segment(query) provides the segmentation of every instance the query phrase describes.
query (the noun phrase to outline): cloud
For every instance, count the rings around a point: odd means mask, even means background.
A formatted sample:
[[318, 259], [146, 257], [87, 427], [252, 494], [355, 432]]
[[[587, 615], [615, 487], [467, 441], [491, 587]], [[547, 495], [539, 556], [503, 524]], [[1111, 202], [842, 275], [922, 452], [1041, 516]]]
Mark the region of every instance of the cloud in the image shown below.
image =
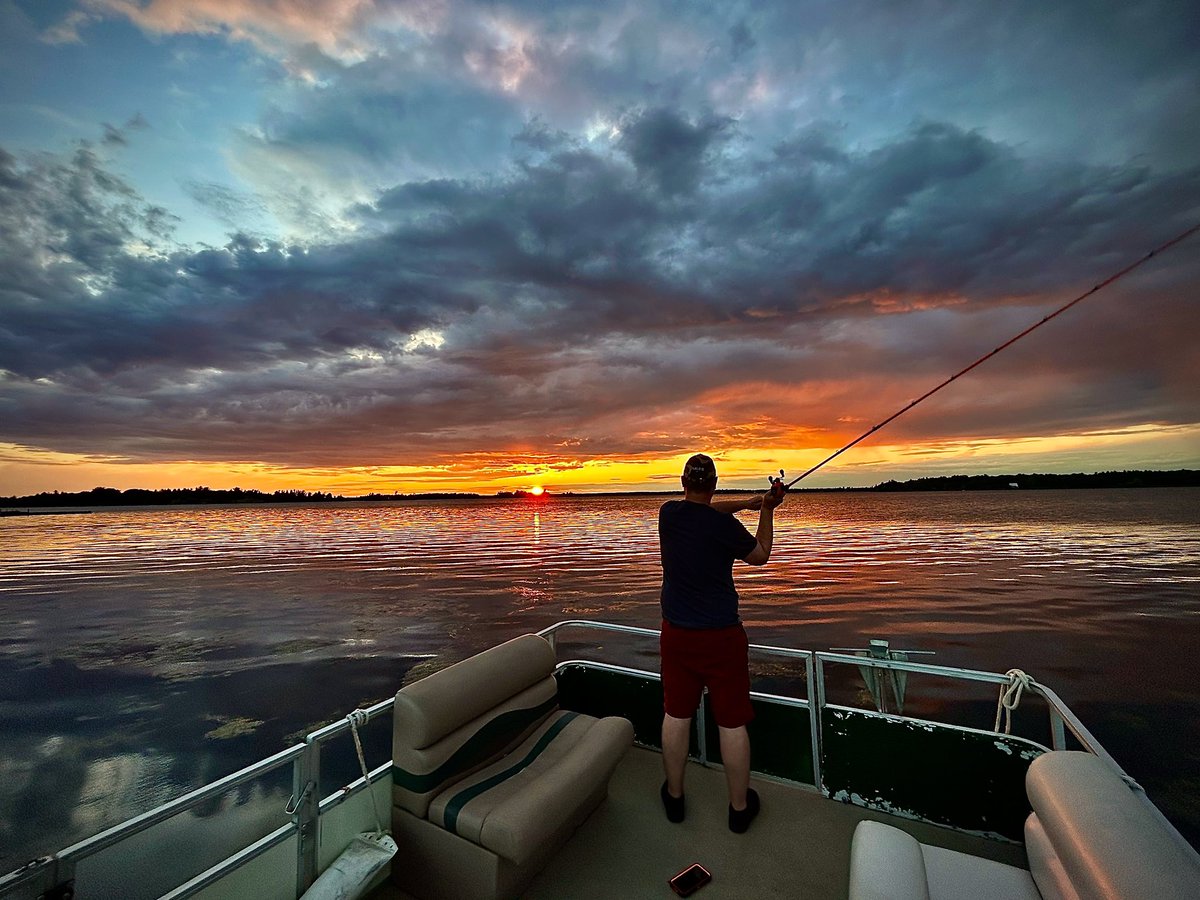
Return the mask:
[[[825, 130], [761, 156], [713, 156], [722, 127], [661, 111], [633, 120], [631, 140], [601, 153], [571, 142], [535, 140], [539, 155], [513, 163], [502, 177], [415, 181], [396, 186], [353, 212], [357, 230], [323, 243], [292, 244], [235, 234], [224, 248], [146, 250], [162, 216], [88, 146], [65, 158], [0, 156], [2, 305], [0, 407], [8, 441], [69, 452], [104, 453], [139, 459], [256, 460], [287, 465], [436, 464], [460, 453], [578, 446], [581, 454], [668, 455], [701, 439], [721, 445], [767, 446], [854, 430], [837, 419], [889, 411], [1029, 322], [1049, 297], [1070, 292], [1138, 254], [1200, 209], [1200, 169], [1170, 173], [1040, 163], [972, 132], [924, 122], [882, 148], [858, 152]], [[1188, 297], [1199, 273], [1187, 254], [1172, 258], [1116, 295], [1154, 309], [1153, 356], [1130, 351], [1128, 310], [1103, 305], [1087, 342], [1041, 343], [965, 383], [934, 415], [897, 424], [896, 436], [960, 438], [1196, 421], [1196, 402], [1186, 388], [1200, 371]], [[660, 172], [640, 154], [655, 146], [680, 154], [687, 178], [647, 191]], [[196, 187], [209, 203], [239, 206], [246, 198]]]
[[331, 56], [358, 57], [366, 48], [357, 36], [358, 28], [378, 7], [373, 0], [239, 0], [87, 0], [90, 17], [75, 11], [67, 16], [76, 29], [82, 20], [105, 14], [126, 17], [143, 29], [160, 34], [224, 34], [235, 40], [246, 40], [270, 51], [289, 46], [312, 44]]
[[98, 16], [82, 10], [73, 10], [65, 15], [62, 19], [42, 32], [41, 40], [50, 45], [75, 44], [82, 43], [80, 31], [98, 20]]
[[730, 129], [730, 119], [710, 115], [693, 124], [671, 109], [654, 109], [633, 117], [623, 125], [617, 146], [628, 154], [641, 177], [649, 181], [666, 195], [693, 193], [698, 186], [706, 159], [724, 133]]
[[[1195, 17], [1171, 3], [1086, 9], [1022, 2], [1002, 15], [974, 6], [938, 3], [921, 13], [864, 1], [825, 5], [774, 3], [682, 9], [654, 4], [482, 4], [457, 0], [396, 4], [358, 0], [200, 0], [89, 0], [90, 15], [120, 16], [155, 34], [212, 34], [250, 43], [294, 76], [266, 94], [263, 121], [245, 129], [231, 154], [237, 174], [274, 203], [294, 234], [329, 226], [336, 206], [409, 179], [483, 174], [502, 166], [504, 145], [520, 122], [537, 117], [551, 133], [609, 135], [623, 121], [634, 129], [620, 137], [653, 182], [679, 194], [696, 174], [696, 153], [716, 150], [714, 128], [731, 151], [785, 145], [821, 122], [834, 122], [855, 149], [885, 146], [916, 121], [936, 122], [1010, 146], [1031, 146], [1036, 157], [1122, 165], [1139, 153], [1147, 165], [1185, 167], [1194, 159], [1194, 134], [1185, 124], [1200, 115], [1194, 73], [1200, 69], [1200, 49], [1184, 38]], [[289, 207], [277, 183], [308, 185], [312, 198], [299, 209]], [[658, 158], [656, 141], [679, 158]]]
[[504, 163], [510, 142], [524, 118], [508, 97], [466, 83], [437, 77], [427, 80], [381, 56], [342, 74], [336, 90], [312, 92], [305, 90], [279, 97], [256, 127], [240, 129], [230, 151], [231, 168], [266, 201], [272, 213], [285, 223], [288, 233], [307, 236], [337, 226], [341, 211], [349, 203], [367, 201], [382, 189], [400, 182], [489, 171]]
[[735, 61], [740, 59], [753, 50], [757, 43], [747, 22], [743, 19], [733, 24], [728, 31], [730, 46], [730, 53]]
[[780, 2], [695, 5], [559, 2], [476, 3], [469, 0], [268, 0], [84, 0], [56, 26], [65, 40], [79, 40], [81, 28], [102, 17], [120, 17], [155, 35], [203, 34], [249, 43], [303, 81], [317, 83], [378, 56], [431, 75], [439, 72], [514, 93], [573, 128], [598, 110], [607, 114], [637, 105], [683, 105], [692, 110], [716, 103], [718, 115], [754, 115], [759, 128], [826, 119], [847, 121], [860, 137], [876, 139], [921, 117], [987, 131], [1010, 143], [1036, 142], [1039, 150], [1068, 147], [1091, 161], [1127, 158], [1149, 143], [1177, 163], [1189, 160], [1194, 140], [1187, 124], [1200, 108], [1192, 77], [1200, 58], [1200, 45], [1190, 39], [1198, 23], [1195, 8], [1163, 0], [1136, 4], [1044, 3], [1022, 0], [998, 12], [986, 5], [937, 2], [914, 8], [859, 0], [827, 5]]
[[256, 195], [212, 182], [189, 181], [184, 184], [184, 189], [190, 197], [210, 211], [214, 217], [232, 231], [265, 232], [268, 218], [268, 207], [266, 202]]
[[119, 128], [107, 123], [102, 124], [103, 134], [101, 140], [102, 145], [123, 147], [129, 145], [128, 132], [147, 129], [150, 125], [139, 112]]

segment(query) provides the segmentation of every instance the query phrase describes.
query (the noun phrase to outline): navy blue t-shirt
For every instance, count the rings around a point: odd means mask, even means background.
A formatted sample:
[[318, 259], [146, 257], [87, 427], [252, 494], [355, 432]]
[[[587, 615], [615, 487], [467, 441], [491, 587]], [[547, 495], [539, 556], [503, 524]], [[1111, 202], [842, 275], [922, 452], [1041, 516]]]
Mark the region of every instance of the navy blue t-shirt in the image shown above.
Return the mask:
[[758, 541], [733, 514], [720, 512], [708, 505], [684, 500], [671, 500], [662, 505], [659, 515], [659, 532], [663, 571], [661, 598], [663, 617], [673, 625], [690, 628], [717, 628], [738, 624], [738, 596], [733, 582], [732, 569], [735, 559], [743, 559], [755, 549]]

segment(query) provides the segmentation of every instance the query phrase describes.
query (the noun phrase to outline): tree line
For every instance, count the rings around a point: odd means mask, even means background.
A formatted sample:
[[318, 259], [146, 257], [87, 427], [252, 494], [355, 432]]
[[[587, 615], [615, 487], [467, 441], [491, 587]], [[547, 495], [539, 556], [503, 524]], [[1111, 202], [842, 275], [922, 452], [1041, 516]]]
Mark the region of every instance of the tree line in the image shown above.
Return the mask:
[[881, 492], [996, 490], [1027, 489], [1129, 488], [1146, 487], [1180, 487], [1200, 485], [1200, 470], [1181, 469], [1170, 471], [1138, 470], [1087, 474], [1019, 474], [997, 475], [959, 475], [921, 478], [900, 482], [894, 480], [885, 482], [868, 489]]
[[29, 496], [0, 498], [0, 507], [38, 508], [80, 506], [85, 507], [108, 506], [259, 503], [326, 502], [345, 499], [330, 493], [295, 490], [279, 490], [269, 493], [256, 490], [230, 489], [212, 489], [208, 487], [122, 490], [106, 487], [97, 487], [88, 491], [76, 492], [45, 492]]
[[[172, 488], [155, 490], [97, 487], [83, 492], [47, 492], [26, 496], [0, 497], [0, 508], [103, 507], [107, 506], [208, 504], [303, 503], [360, 500], [446, 499], [451, 500], [502, 498], [531, 496], [526, 491], [502, 492], [492, 495], [463, 492], [439, 492], [408, 494], [371, 494], [361, 497], [348, 497], [320, 491], [278, 490], [270, 493], [251, 489]], [[891, 480], [868, 488], [826, 488], [801, 490], [891, 492], [1066, 489], [1092, 488], [1185, 487], [1200, 486], [1200, 470], [1181, 469], [1169, 471], [1142, 470], [1083, 474], [1040, 474], [958, 475], [920, 478], [904, 481]], [[602, 496], [639, 496], [646, 492], [606, 492]], [[746, 490], [730, 489], [718, 493], [741, 494]], [[555, 496], [577, 496], [568, 491]]]

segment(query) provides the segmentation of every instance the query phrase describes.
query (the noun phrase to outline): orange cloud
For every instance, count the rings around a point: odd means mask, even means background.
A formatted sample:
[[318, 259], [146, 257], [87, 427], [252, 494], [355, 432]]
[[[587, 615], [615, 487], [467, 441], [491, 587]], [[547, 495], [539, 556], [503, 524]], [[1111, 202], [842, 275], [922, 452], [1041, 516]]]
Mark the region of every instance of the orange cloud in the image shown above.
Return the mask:
[[336, 58], [361, 58], [367, 47], [361, 36], [361, 26], [378, 11], [374, 0], [204, 0], [89, 0], [88, 6], [96, 12], [125, 16], [144, 30], [162, 34], [196, 33], [201, 34], [226, 34], [236, 40], [246, 40], [267, 51], [275, 51], [286, 45], [314, 44], [327, 54]]
[[872, 291], [851, 295], [836, 301], [835, 306], [869, 305], [876, 314], [895, 314], [940, 308], [950, 306], [961, 306], [969, 303], [968, 298], [954, 292], [919, 294], [887, 288], [882, 288]]

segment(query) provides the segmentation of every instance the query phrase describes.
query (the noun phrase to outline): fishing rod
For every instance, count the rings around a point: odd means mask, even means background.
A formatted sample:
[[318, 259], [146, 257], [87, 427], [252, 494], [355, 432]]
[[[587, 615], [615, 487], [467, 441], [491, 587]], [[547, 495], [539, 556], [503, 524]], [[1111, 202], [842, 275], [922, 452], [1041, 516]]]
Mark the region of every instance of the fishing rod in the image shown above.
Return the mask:
[[1087, 291], [1065, 304], [959, 371], [874, 426], [826, 458], [784, 485], [783, 481], [784, 473], [781, 468], [779, 478], [769, 476], [773, 492], [790, 489], [794, 484], [810, 475], [936, 393], [1035, 330], [1087, 298], [1119, 280], [1159, 254], [1182, 242], [1200, 230], [1200, 222], [1152, 250], [1139, 259], [1095, 285]]

